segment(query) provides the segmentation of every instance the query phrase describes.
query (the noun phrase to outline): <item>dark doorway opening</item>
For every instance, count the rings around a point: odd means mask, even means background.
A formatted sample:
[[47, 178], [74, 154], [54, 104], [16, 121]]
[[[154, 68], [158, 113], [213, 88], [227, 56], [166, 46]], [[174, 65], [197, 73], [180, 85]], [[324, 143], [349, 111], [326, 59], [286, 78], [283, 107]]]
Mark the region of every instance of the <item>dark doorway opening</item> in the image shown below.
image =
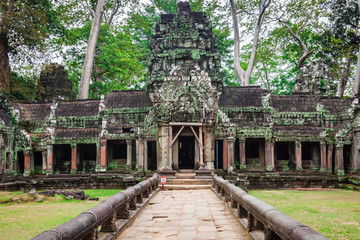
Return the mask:
[[345, 173], [350, 173], [352, 169], [351, 164], [351, 145], [344, 145], [343, 152], [344, 165], [344, 169]]
[[96, 144], [79, 144], [78, 147], [79, 160], [78, 171], [80, 171], [84, 173], [93, 172], [95, 172], [96, 162], [97, 153]]
[[195, 137], [191, 136], [192, 137], [185, 136], [187, 137], [184, 136], [180, 137], [179, 138], [179, 168], [182, 169], [194, 169], [195, 165], [194, 157], [195, 143]]
[[34, 167], [35, 173], [39, 174], [43, 173], [42, 164], [42, 152], [40, 151], [35, 151], [34, 154]]
[[54, 145], [54, 171], [58, 173], [70, 173], [71, 167], [71, 148], [70, 144], [64, 144], [60, 145]]
[[223, 169], [223, 140], [215, 140], [215, 166], [213, 166], [217, 169]]
[[156, 141], [149, 141], [147, 142], [148, 146], [148, 170], [152, 170], [153, 171], [157, 170], [157, 162]]
[[127, 145], [125, 141], [123, 140], [109, 140], [107, 143], [107, 159], [108, 169], [111, 170], [116, 170], [124, 168], [127, 162]]
[[18, 151], [17, 154], [17, 159], [18, 169], [19, 173], [24, 174], [24, 153], [22, 151]]

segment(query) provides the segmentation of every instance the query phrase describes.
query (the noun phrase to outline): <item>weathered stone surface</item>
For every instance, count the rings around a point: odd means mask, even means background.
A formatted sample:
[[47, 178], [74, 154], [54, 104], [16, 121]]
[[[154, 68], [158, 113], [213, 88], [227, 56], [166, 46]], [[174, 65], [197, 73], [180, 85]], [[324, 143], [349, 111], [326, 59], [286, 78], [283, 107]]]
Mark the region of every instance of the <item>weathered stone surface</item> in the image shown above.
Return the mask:
[[152, 198], [149, 204], [134, 222], [118, 239], [246, 239], [236, 221], [237, 221], [225, 207], [221, 200], [210, 190], [180, 190], [176, 191], [162, 191]]

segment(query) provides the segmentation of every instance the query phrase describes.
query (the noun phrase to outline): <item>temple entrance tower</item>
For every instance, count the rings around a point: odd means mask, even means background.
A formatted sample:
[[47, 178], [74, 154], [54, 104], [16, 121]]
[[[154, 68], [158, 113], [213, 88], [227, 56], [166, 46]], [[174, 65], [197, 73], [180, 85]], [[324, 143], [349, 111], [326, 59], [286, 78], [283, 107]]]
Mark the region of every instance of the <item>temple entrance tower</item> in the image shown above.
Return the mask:
[[213, 33], [210, 23], [204, 13], [192, 12], [189, 3], [180, 1], [178, 5], [177, 14], [163, 14], [156, 26], [155, 33], [151, 40], [152, 57], [150, 71], [151, 75], [147, 90], [154, 105], [154, 111], [155, 119], [158, 125], [158, 170], [183, 168], [196, 169], [202, 166], [212, 169], [214, 165], [214, 133], [218, 104], [219, 95], [222, 91], [222, 83], [219, 72], [220, 58], [217, 52], [217, 37]]

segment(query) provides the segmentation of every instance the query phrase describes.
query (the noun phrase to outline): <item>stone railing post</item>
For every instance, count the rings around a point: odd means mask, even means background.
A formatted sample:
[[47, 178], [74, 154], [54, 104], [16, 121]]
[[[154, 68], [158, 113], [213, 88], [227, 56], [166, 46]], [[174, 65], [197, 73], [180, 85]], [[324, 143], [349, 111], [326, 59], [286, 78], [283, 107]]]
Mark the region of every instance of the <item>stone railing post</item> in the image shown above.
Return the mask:
[[124, 203], [117, 212], [117, 218], [120, 219], [128, 219], [130, 218], [129, 203]]

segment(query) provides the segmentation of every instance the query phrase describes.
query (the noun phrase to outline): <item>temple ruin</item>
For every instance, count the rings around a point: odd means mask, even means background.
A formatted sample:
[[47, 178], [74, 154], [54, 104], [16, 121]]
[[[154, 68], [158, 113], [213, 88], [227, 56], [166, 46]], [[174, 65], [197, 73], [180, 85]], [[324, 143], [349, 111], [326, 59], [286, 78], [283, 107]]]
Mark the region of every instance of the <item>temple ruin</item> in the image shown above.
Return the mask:
[[179, 2], [177, 14], [162, 14], [151, 40], [152, 52], [150, 74], [146, 90], [114, 91], [100, 99], [78, 100], [65, 100], [61, 97], [30, 103], [13, 102], [4, 96], [0, 96], [0, 168], [2, 173], [18, 173], [28, 177], [32, 172], [40, 174], [105, 172], [121, 167], [131, 169], [171, 172], [180, 169], [222, 169], [230, 171], [255, 172], [277, 171], [288, 172], [322, 172], [342, 175], [359, 170], [360, 120], [358, 98], [341, 99], [334, 96], [336, 92], [334, 80], [321, 62], [310, 63], [303, 71], [297, 81], [292, 95], [273, 95], [257, 86], [241, 87], [224, 87], [219, 71], [220, 57], [217, 51], [217, 36], [213, 34], [211, 24], [205, 13], [191, 11], [189, 3]]

